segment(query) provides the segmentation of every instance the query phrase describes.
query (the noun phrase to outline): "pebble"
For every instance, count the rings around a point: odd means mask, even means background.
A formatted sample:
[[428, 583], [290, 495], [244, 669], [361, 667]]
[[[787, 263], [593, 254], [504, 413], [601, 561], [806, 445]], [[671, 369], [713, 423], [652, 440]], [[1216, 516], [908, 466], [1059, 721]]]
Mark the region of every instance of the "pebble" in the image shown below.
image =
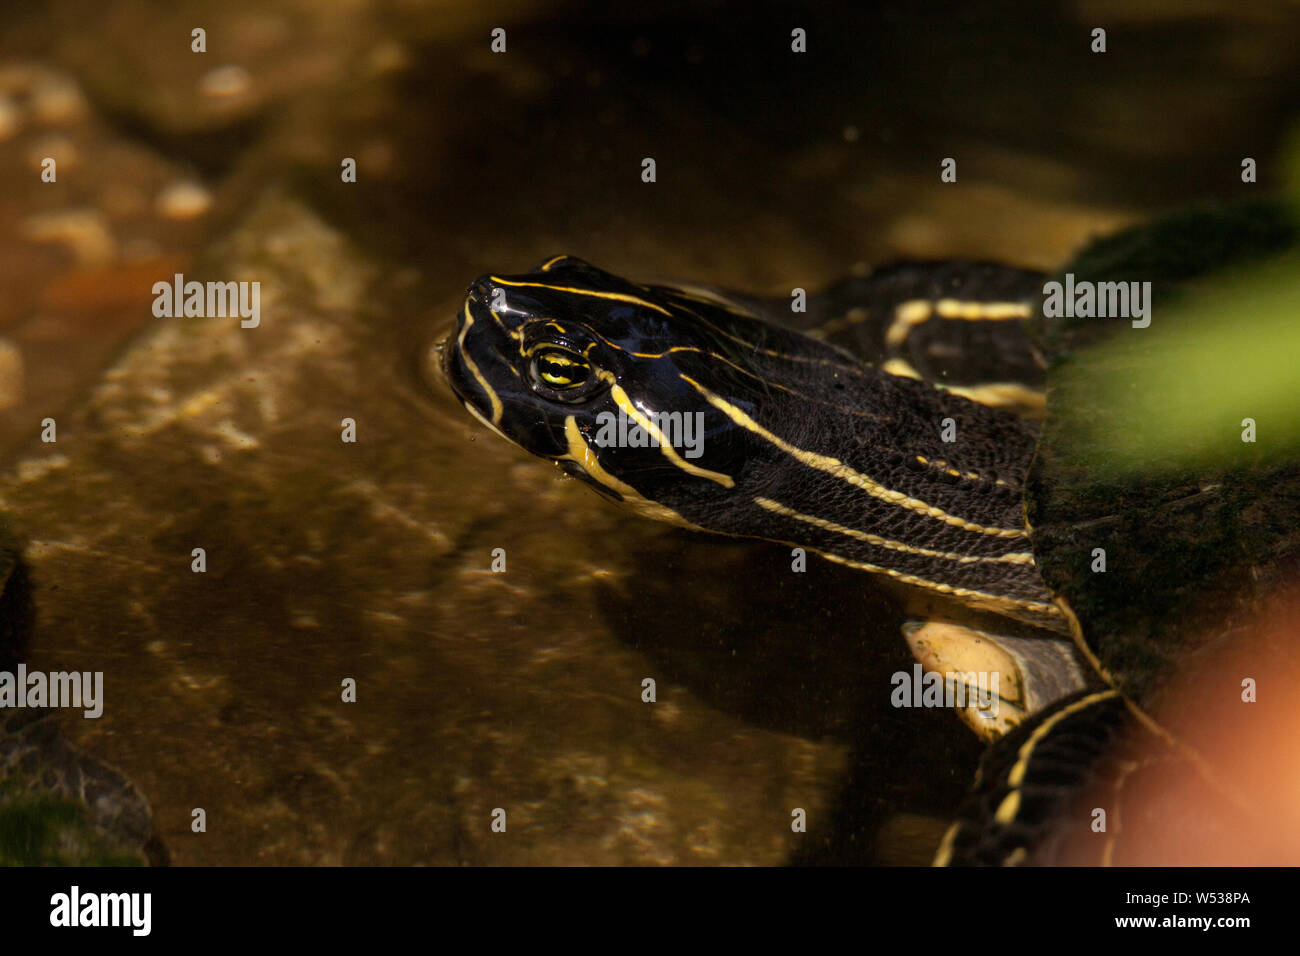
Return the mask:
[[225, 99], [246, 95], [252, 88], [251, 78], [245, 69], [236, 65], [225, 65], [209, 71], [199, 81], [200, 92], [209, 97]]
[[165, 218], [173, 220], [187, 220], [199, 217], [208, 211], [212, 202], [212, 194], [201, 184], [191, 180], [178, 180], [167, 185], [159, 194], [156, 201], [157, 210]]
[[116, 257], [117, 248], [106, 217], [96, 209], [73, 209], [42, 214], [29, 217], [22, 222], [22, 233], [28, 239], [40, 242], [62, 242], [71, 246], [79, 264], [85, 266], [105, 265]]
[[30, 91], [30, 108], [35, 119], [42, 124], [53, 125], [63, 125], [82, 119], [88, 111], [87, 103], [77, 83], [69, 77], [55, 73], [44, 73], [36, 76], [33, 80]]

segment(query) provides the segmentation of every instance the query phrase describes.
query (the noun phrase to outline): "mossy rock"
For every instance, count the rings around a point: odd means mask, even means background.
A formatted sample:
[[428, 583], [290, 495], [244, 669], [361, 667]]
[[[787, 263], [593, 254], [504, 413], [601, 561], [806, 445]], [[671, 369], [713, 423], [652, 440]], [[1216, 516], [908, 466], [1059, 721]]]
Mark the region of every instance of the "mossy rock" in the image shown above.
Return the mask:
[[[153, 831], [151, 810], [142, 793], [123, 773], [74, 749], [60, 734], [55, 711], [28, 708], [19, 710], [0, 710], [0, 865], [97, 865], [116, 866], [166, 862], [166, 853]], [[32, 620], [32, 605], [26, 571], [18, 547], [0, 517], [0, 671], [11, 672], [24, 657]]]
[[[1250, 409], [1226, 408], [1211, 453], [1191, 460], [1145, 438], [1161, 425], [1152, 419], [1161, 397], [1146, 394], [1170, 368], [1170, 338], [1188, 305], [1215, 283], [1216, 274], [1261, 265], [1293, 251], [1299, 234], [1294, 209], [1283, 203], [1250, 202], [1228, 207], [1201, 207], [1098, 241], [1060, 273], [1073, 273], [1076, 281], [1152, 281], [1156, 309], [1152, 328], [1134, 329], [1126, 319], [1044, 318], [1040, 338], [1050, 363], [1047, 419], [1025, 494], [1035, 557], [1048, 587], [1074, 610], [1086, 640], [1122, 691], [1139, 702], [1147, 701], [1181, 663], [1217, 634], [1204, 623], [1233, 621], [1250, 612], [1276, 575], [1267, 571], [1293, 563], [1300, 547], [1294, 516], [1300, 513], [1300, 449], [1240, 441], [1238, 423]], [[1130, 434], [1139, 452], [1124, 468], [1115, 467], [1111, 438]], [[1238, 313], [1225, 317], [1250, 337], [1252, 317], [1247, 282]], [[1195, 403], [1209, 382], [1166, 400]], [[1104, 552], [1105, 572], [1094, 569], [1099, 554]], [[1104, 348], [1104, 364], [1093, 359]]]

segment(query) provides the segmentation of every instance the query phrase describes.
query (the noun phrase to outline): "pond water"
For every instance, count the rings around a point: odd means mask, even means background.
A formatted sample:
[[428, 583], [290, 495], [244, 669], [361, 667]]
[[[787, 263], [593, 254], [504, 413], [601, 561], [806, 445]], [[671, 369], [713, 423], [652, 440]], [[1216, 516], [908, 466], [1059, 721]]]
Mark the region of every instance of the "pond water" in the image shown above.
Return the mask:
[[[250, 2], [92, 5], [58, 1], [0, 15], [7, 60], [0, 72], [0, 162], [7, 226], [0, 238], [0, 505], [25, 548], [37, 618], [27, 652], [32, 667], [105, 673], [105, 712], [97, 721], [60, 715], [65, 738], [129, 775], [151, 802], [158, 835], [176, 864], [926, 863], [972, 776], [981, 747], [951, 714], [889, 707], [890, 674], [911, 667], [897, 604], [861, 574], [817, 560], [794, 576], [784, 548], [695, 535], [627, 515], [491, 434], [421, 370], [423, 352], [450, 329], [467, 282], [486, 271], [519, 272], [561, 251], [639, 279], [670, 278], [782, 297], [893, 259], [971, 257], [1051, 269], [1091, 237], [1193, 200], [1240, 196], [1242, 158], [1258, 159], [1260, 190], [1281, 181], [1274, 160], [1295, 114], [1300, 24], [1294, 7], [1154, 4], [1007, 4], [991, 15], [956, 4], [882, 12], [836, 3], [793, 18], [781, 4], [701, 3], [611, 14], [573, 3], [449, 4], [430, 9], [361, 2], [332, 9]], [[154, 284], [179, 274], [196, 281], [260, 281], [260, 322], [153, 316]], [[808, 833], [790, 833], [794, 809], [808, 811]], [[957, 159], [957, 182], [940, 181], [943, 158]], [[56, 419], [57, 442], [40, 441], [44, 418]], [[44, 159], [56, 159], [57, 181], [41, 182]], [[645, 678], [657, 682], [657, 703], [641, 701]], [[806, 30], [806, 53], [791, 50], [794, 29]]]

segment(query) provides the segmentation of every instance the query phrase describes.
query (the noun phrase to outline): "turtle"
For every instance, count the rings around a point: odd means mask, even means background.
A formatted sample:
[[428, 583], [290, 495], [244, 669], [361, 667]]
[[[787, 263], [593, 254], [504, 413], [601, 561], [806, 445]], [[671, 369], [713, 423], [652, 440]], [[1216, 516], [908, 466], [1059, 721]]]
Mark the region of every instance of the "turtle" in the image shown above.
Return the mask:
[[[1195, 594], [1216, 595], [1213, 611], [1238, 628], [1253, 599], [1241, 597], [1243, 582], [1279, 579], [1297, 544], [1285, 525], [1297, 514], [1295, 462], [1241, 460], [1193, 474], [1095, 477], [1075, 406], [1091, 424], [1123, 399], [1056, 384], [1063, 368], [1117, 337], [1145, 348], [1143, 324], [1119, 318], [1047, 318], [1060, 284], [1044, 272], [987, 261], [901, 261], [840, 282], [813, 296], [775, 299], [684, 283], [632, 281], [566, 254], [549, 257], [522, 274], [485, 274], [469, 285], [452, 332], [424, 352], [425, 372], [444, 381], [470, 414], [488, 429], [643, 516], [701, 531], [773, 542], [853, 568], [895, 592], [911, 616], [903, 634], [939, 694], [988, 745], [970, 792], [935, 854], [937, 865], [1124, 861], [1117, 848], [1119, 806], [1141, 768], [1182, 768], [1234, 814], [1247, 803], [1192, 746], [1155, 721], [1146, 709], [1170, 681], [1176, 663], [1224, 637], [1183, 638], [1205, 606]], [[1297, 234], [1290, 209], [1260, 203], [1192, 210], [1095, 241], [1058, 274], [1064, 282], [1154, 281], [1153, 301], [1172, 301], [1203, 273], [1289, 248]], [[1111, 555], [1104, 572], [1095, 567], [1098, 549]]]
[[[48, 707], [0, 707], [0, 865], [168, 865], [168, 851], [155, 830], [151, 806], [142, 791], [124, 772], [71, 746], [60, 731], [58, 712]], [[17, 680], [35, 616], [27, 567], [18, 544], [0, 514], [0, 680]]]

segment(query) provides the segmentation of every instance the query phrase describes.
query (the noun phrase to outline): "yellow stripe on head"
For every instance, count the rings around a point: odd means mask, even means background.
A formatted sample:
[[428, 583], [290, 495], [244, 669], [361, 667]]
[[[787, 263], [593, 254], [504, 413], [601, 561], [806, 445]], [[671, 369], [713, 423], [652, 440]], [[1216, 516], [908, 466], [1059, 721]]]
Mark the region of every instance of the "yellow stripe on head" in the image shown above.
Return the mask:
[[506, 280], [495, 276], [490, 276], [489, 281], [502, 285], [517, 287], [534, 287], [573, 294], [629, 303], [641, 306], [660, 313], [666, 316], [671, 316], [670, 312], [662, 307], [641, 298], [621, 293], [603, 292], [573, 287], [558, 286], [545, 283]]
[[500, 425], [503, 409], [500, 399], [465, 350], [465, 336], [474, 322], [467, 299], [464, 308], [464, 323], [458, 336], [457, 343], [459, 357], [465, 364], [471, 374], [489, 398], [491, 410], [491, 424]]
[[558, 460], [568, 460], [577, 463], [589, 477], [620, 497], [625, 505], [642, 516], [698, 531], [705, 530], [689, 522], [676, 512], [641, 495], [636, 489], [608, 473], [600, 463], [598, 457], [586, 441], [577, 424], [575, 416], [570, 415], [565, 418], [565, 432], [568, 454]]
[[634, 405], [621, 386], [615, 384], [611, 389], [611, 396], [623, 412], [658, 441], [661, 453], [675, 465], [687, 473], [713, 481], [726, 488], [734, 488], [734, 480], [728, 475], [695, 466], [681, 458], [658, 426]]

